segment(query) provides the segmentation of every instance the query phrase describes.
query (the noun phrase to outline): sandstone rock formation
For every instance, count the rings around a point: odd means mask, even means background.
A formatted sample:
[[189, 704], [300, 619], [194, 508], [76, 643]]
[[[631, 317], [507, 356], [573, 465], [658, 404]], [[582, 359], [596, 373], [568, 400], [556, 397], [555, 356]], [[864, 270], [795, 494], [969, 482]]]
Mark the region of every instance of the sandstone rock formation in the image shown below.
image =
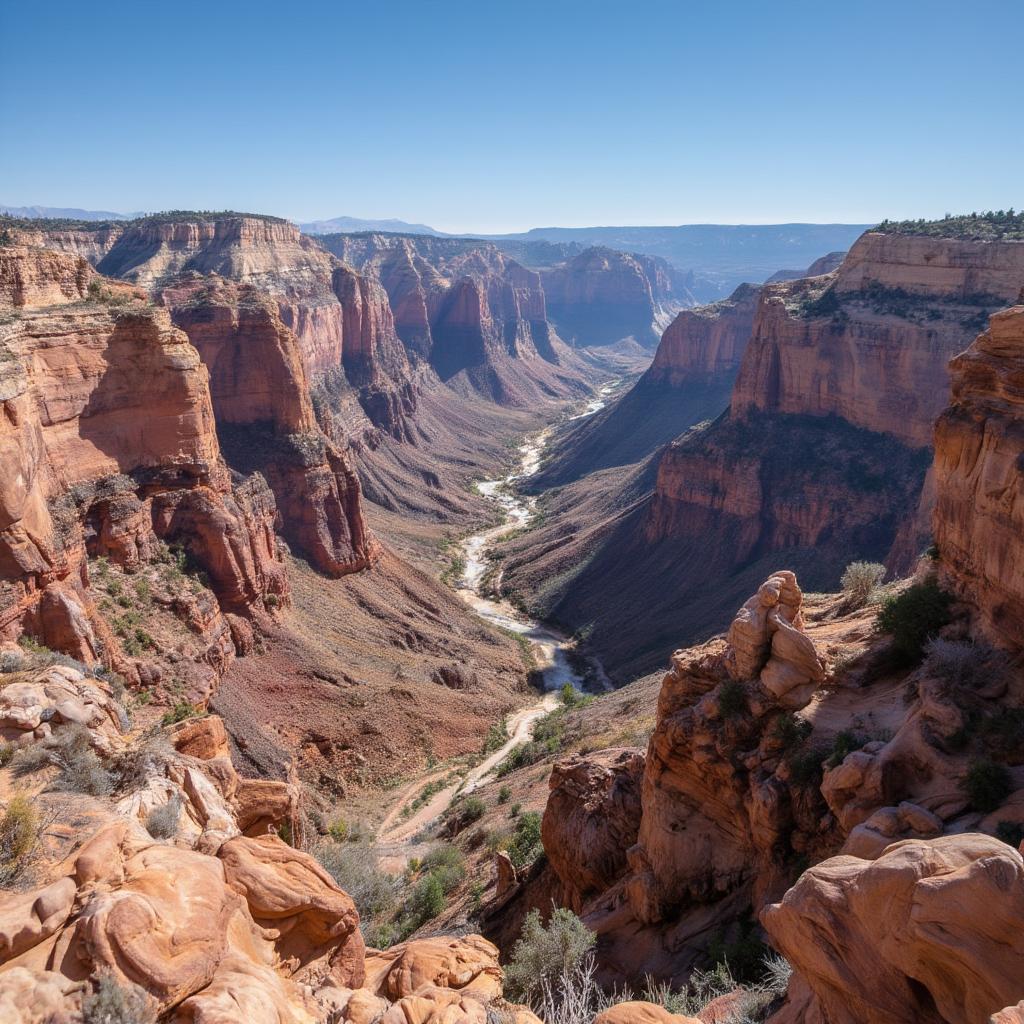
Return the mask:
[[935, 430], [935, 473], [937, 496], [934, 518], [935, 541], [952, 583], [977, 607], [985, 630], [1001, 642], [1019, 648], [1024, 646], [1024, 575], [1019, 561], [1022, 520], [1021, 424], [1024, 414], [1019, 382], [1024, 371], [1024, 306], [1017, 306], [992, 315], [988, 330], [951, 363], [952, 402], [939, 419]]
[[349, 418], [362, 421], [357, 430], [375, 427], [401, 438], [407, 430], [406, 417], [415, 405], [415, 389], [406, 354], [395, 333], [386, 295], [380, 285], [355, 273], [281, 218], [239, 214], [181, 214], [159, 216], [73, 232], [40, 230], [21, 234], [39, 244], [84, 255], [103, 274], [124, 278], [146, 289], [154, 298], [175, 281], [212, 274], [253, 287], [276, 302], [281, 321], [298, 339], [301, 356], [311, 384], [324, 379], [336, 390]]
[[896, 842], [874, 861], [847, 856], [830, 859], [808, 870], [780, 902], [765, 909], [761, 917], [774, 945], [792, 962], [799, 982], [809, 987], [813, 997], [798, 1015], [782, 1010], [771, 1021], [821, 1020], [830, 1024], [860, 1024], [865, 1021], [905, 1024], [924, 1021], [964, 1024], [985, 1021], [1005, 1007], [1010, 1014], [1021, 993], [1020, 965], [1023, 957], [1017, 923], [1024, 906], [1024, 863], [1015, 849], [991, 837], [970, 834], [925, 841]]
[[163, 290], [163, 301], [170, 306], [175, 323], [185, 330], [210, 373], [210, 391], [222, 446], [233, 465], [247, 470], [258, 469], [267, 478], [281, 513], [284, 536], [309, 556], [316, 567], [332, 576], [365, 569], [379, 554], [380, 546], [368, 529], [363, 518], [358, 480], [344, 453], [322, 433], [314, 412], [298, 339], [281, 321], [275, 304], [252, 286], [240, 286], [214, 275]]
[[544, 271], [542, 277], [549, 312], [562, 337], [583, 344], [610, 344], [630, 337], [644, 347], [654, 347], [663, 329], [680, 306], [696, 304], [675, 279], [677, 272], [665, 261], [657, 257], [626, 253], [595, 245], [563, 264]]
[[583, 393], [582, 380], [570, 352], [560, 343], [548, 318], [540, 275], [502, 254], [494, 244], [475, 240], [385, 235], [327, 235], [318, 239], [328, 249], [385, 286], [394, 314], [396, 331], [409, 350], [428, 362], [441, 378], [457, 388], [463, 384], [505, 406], [531, 406], [557, 396], [568, 397]]
[[587, 758], [577, 758], [556, 764], [549, 779], [550, 792], [542, 821], [542, 840], [548, 860], [563, 883], [566, 904], [578, 913], [589, 898], [610, 888], [626, 869], [626, 853], [636, 842], [640, 821], [640, 791], [645, 759], [638, 751], [612, 749]]
[[730, 391], [752, 331], [760, 290], [752, 285], [741, 285], [728, 298], [709, 305], [681, 311], [664, 332], [647, 376], [652, 381], [664, 382], [676, 387], [693, 384], [718, 384]]
[[[165, 743], [126, 735], [116, 726], [110, 740], [109, 698], [74, 671], [52, 669], [35, 681], [40, 702], [57, 701], [54, 715], [44, 719], [55, 730], [82, 717], [108, 763], [129, 764], [111, 801], [78, 796], [73, 804], [44, 793], [35, 798], [49, 826], [32, 850], [32, 878], [19, 877], [19, 890], [0, 895], [0, 1006], [5, 1020], [30, 1022], [73, 1017], [96, 982], [141, 992], [155, 1011], [180, 1024], [237, 1024], [241, 1021], [311, 1024], [328, 1019], [359, 1024], [382, 1018], [390, 1021], [485, 1022], [491, 1002], [503, 1005], [498, 950], [477, 935], [412, 941], [384, 952], [365, 952], [354, 903], [311, 856], [284, 843], [273, 831], [285, 825], [298, 842], [297, 790], [285, 783], [240, 780], [230, 761], [222, 722], [216, 716], [181, 723], [164, 732]], [[177, 807], [179, 816], [167, 840], [153, 839], [155, 812]], [[7, 704], [33, 714], [24, 685]], [[518, 1024], [537, 1024], [536, 1018], [520, 1007], [506, 1010]], [[47, 740], [23, 731], [22, 745]], [[82, 704], [83, 694], [92, 694], [99, 703]], [[256, 802], [245, 790], [261, 787]], [[5, 697], [19, 683], [0, 688]], [[68, 685], [80, 696], [67, 697]]]
[[[277, 556], [273, 527], [276, 514], [273, 498], [258, 476], [234, 486], [220, 456], [205, 368], [184, 334], [172, 327], [166, 313], [143, 302], [104, 292], [94, 301], [20, 307], [20, 315], [0, 327], [0, 342], [9, 356], [1, 368], [6, 433], [0, 453], [3, 509], [0, 513], [0, 571], [4, 577], [0, 627], [9, 638], [27, 629], [46, 643], [87, 661], [102, 659], [109, 666], [133, 673], [92, 602], [86, 556], [103, 556], [130, 571], [154, 557], [162, 542], [180, 544], [206, 573], [221, 605], [210, 614], [196, 612], [213, 650], [229, 627], [219, 612], [261, 620], [267, 598], [287, 599], [287, 581]], [[37, 254], [31, 249], [4, 248], [6, 265], [28, 267], [37, 275], [33, 293], [49, 303], [69, 273], [81, 270], [77, 257]], [[57, 283], [44, 288], [41, 268]]]

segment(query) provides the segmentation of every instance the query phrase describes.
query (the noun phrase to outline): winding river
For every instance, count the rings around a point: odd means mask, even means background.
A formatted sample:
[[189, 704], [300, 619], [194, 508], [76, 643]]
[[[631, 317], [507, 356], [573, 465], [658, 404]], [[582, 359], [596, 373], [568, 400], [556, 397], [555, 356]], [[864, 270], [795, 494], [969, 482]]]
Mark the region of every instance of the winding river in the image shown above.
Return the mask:
[[[478, 491], [504, 511], [503, 523], [467, 537], [462, 543], [464, 566], [457, 593], [481, 618], [528, 639], [546, 691], [542, 698], [513, 712], [507, 719], [508, 740], [462, 777], [449, 782], [409, 817], [400, 815], [409, 800], [427, 784], [446, 775], [442, 770], [418, 779], [399, 793], [379, 829], [377, 846], [392, 858], [394, 871], [401, 871], [419, 832], [439, 816], [457, 794], [467, 794], [490, 780], [496, 769], [512, 749], [530, 740], [537, 721], [558, 706], [558, 692], [567, 682], [579, 691], [584, 679], [572, 666], [567, 653], [572, 643], [564, 634], [519, 612], [509, 601], [483, 596], [482, 583], [488, 564], [487, 554], [495, 542], [530, 523], [536, 514], [536, 498], [515, 493], [515, 484], [537, 472], [552, 431], [551, 426], [528, 438], [520, 447], [518, 466], [503, 478], [477, 482]], [[618, 380], [604, 386], [572, 420], [592, 415], [604, 407]], [[598, 663], [594, 663], [598, 681], [607, 687], [608, 682]]]
[[[529, 642], [543, 679], [544, 689], [550, 694], [561, 689], [567, 682], [577, 689], [582, 689], [583, 678], [571, 665], [567, 652], [571, 646], [569, 638], [552, 627], [527, 617], [505, 600], [485, 597], [480, 589], [488, 564], [488, 554], [494, 543], [529, 524], [536, 515], [537, 498], [516, 493], [515, 485], [537, 472], [553, 429], [549, 427], [527, 439], [519, 449], [520, 460], [517, 467], [503, 478], [478, 482], [476, 486], [482, 495], [500, 507], [504, 514], [504, 521], [499, 525], [470, 536], [462, 542], [464, 568], [459, 584], [459, 592], [464, 601], [487, 621], [525, 637]], [[583, 410], [569, 419], [575, 420], [593, 415], [606, 405], [608, 398], [620, 382], [614, 381], [603, 386]], [[608, 685], [602, 669], [595, 664], [598, 681]]]

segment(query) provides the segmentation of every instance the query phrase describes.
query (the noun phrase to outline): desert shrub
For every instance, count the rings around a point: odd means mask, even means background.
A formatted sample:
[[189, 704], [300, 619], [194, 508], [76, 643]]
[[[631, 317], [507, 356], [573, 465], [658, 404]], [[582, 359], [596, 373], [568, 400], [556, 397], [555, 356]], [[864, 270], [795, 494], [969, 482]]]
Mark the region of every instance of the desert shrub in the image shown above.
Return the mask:
[[778, 716], [773, 724], [772, 733], [774, 737], [785, 750], [792, 750], [804, 743], [814, 728], [809, 721], [800, 718], [789, 712], [785, 712]]
[[444, 894], [451, 893], [466, 876], [465, 858], [458, 848], [450, 844], [445, 843], [434, 847], [423, 858], [421, 864], [421, 871], [437, 878]]
[[787, 758], [790, 781], [799, 788], [817, 788], [821, 783], [823, 771], [822, 764], [828, 752], [816, 745], [809, 747], [802, 747], [790, 754]]
[[863, 607], [868, 601], [873, 591], [878, 587], [885, 575], [886, 571], [884, 564], [862, 561], [856, 561], [847, 566], [841, 578], [840, 585], [850, 604], [855, 608]]
[[55, 789], [89, 794], [94, 796], [110, 793], [114, 786], [113, 776], [105, 767], [91, 747], [89, 731], [78, 724], [65, 726], [51, 736], [17, 752], [12, 762], [15, 773], [19, 775], [28, 774], [54, 764], [59, 770], [59, 775], [53, 785]]
[[398, 893], [398, 882], [379, 868], [378, 855], [368, 841], [322, 844], [315, 852], [316, 858], [340, 886], [354, 901], [362, 919], [367, 922], [387, 914], [394, 909]]
[[23, 866], [35, 843], [38, 833], [38, 820], [34, 809], [26, 797], [19, 795], [11, 799], [0, 820], [0, 884], [7, 884], [15, 878]]
[[739, 923], [738, 934], [728, 939], [721, 933], [716, 934], [709, 945], [708, 954], [713, 963], [725, 965], [732, 977], [741, 983], [756, 983], [762, 975], [764, 962], [769, 949], [760, 938], [756, 925], [749, 918]]
[[747, 695], [743, 685], [740, 681], [730, 679], [721, 684], [718, 694], [718, 707], [723, 718], [733, 718], [745, 712], [748, 708]]
[[415, 885], [407, 903], [408, 916], [403, 925], [402, 932], [407, 935], [424, 923], [439, 915], [445, 909], [445, 892], [441, 878], [435, 874], [426, 874]]
[[848, 754], [861, 748], [866, 741], [851, 730], [841, 730], [834, 739], [832, 748], [826, 760], [827, 767], [833, 768], [841, 764]]
[[498, 804], [504, 804], [508, 802], [511, 797], [512, 790], [507, 784], [500, 787], [497, 799]]
[[147, 816], [144, 823], [146, 829], [154, 839], [168, 839], [174, 837], [178, 831], [182, 806], [181, 796], [175, 794], [163, 805], [152, 810]]
[[510, 738], [507, 728], [506, 720], [503, 718], [500, 722], [494, 723], [489, 727], [482, 750], [484, 755], [491, 753], [501, 748]]
[[998, 822], [995, 833], [996, 837], [1015, 848], [1019, 848], [1020, 844], [1024, 841], [1024, 824], [1012, 821], [1002, 820]]
[[904, 668], [917, 664], [923, 656], [925, 645], [950, 619], [949, 607], [952, 599], [950, 594], [943, 592], [933, 578], [914, 584], [898, 595], [892, 595], [883, 601], [876, 620], [877, 627], [880, 631], [891, 634], [892, 640], [889, 655], [894, 668]]
[[1018, 765], [1024, 757], [1024, 708], [1014, 707], [1004, 707], [997, 712], [981, 719], [977, 727], [987, 753], [995, 759]]
[[543, 925], [538, 910], [531, 910], [524, 922], [520, 936], [513, 948], [511, 958], [506, 968], [506, 993], [509, 998], [525, 1001], [537, 1001], [545, 984], [557, 992], [560, 982], [584, 966], [597, 938], [573, 912], [564, 907], [553, 910], [547, 928]]
[[445, 813], [445, 830], [447, 835], [452, 836], [457, 835], [470, 825], [482, 818], [486, 811], [486, 804], [480, 797], [468, 796], [459, 799], [452, 803]]
[[161, 725], [166, 726], [183, 721], [189, 718], [198, 716], [202, 713], [200, 708], [185, 700], [178, 700], [164, 715], [161, 720]]
[[988, 813], [998, 808], [1010, 794], [1012, 790], [1012, 779], [1006, 766], [986, 758], [972, 761], [963, 783], [963, 789], [974, 809], [983, 813]]
[[552, 712], [540, 719], [535, 726], [532, 740], [513, 749], [498, 767], [497, 772], [499, 777], [537, 762], [548, 755], [560, 752], [565, 742], [565, 707]]
[[145, 991], [132, 984], [121, 985], [111, 972], [99, 975], [92, 992], [86, 994], [82, 1006], [82, 1024], [152, 1024], [157, 1020], [156, 1007]]
[[[532, 1000], [535, 1009], [545, 1024], [590, 1024], [597, 1015], [615, 1004], [631, 998], [632, 994], [626, 991], [607, 993], [597, 983], [595, 977], [596, 966], [593, 956], [589, 954], [576, 968], [564, 970], [555, 980], [542, 979], [538, 993]], [[505, 1021], [493, 1021], [489, 1019], [487, 1024], [509, 1024]]]
[[12, 762], [15, 751], [13, 743], [6, 741], [0, 741], [0, 768], [5, 767]]
[[1006, 656], [983, 644], [978, 644], [967, 641], [952, 641], [934, 635], [925, 643], [926, 666], [930, 673], [959, 688], [978, 689], [1007, 671]]
[[520, 815], [516, 820], [516, 824], [508, 850], [509, 856], [516, 867], [523, 867], [532, 863], [543, 851], [541, 840], [541, 815], [536, 812], [527, 812]]
[[26, 659], [19, 651], [5, 651], [0, 654], [0, 673], [11, 673], [23, 670], [26, 665]]

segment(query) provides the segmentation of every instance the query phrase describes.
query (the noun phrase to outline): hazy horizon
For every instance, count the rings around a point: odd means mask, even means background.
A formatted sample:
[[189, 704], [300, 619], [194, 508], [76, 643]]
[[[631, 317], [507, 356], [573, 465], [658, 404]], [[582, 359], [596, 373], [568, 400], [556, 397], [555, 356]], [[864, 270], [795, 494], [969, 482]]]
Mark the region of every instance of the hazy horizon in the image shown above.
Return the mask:
[[[115, 211], [237, 208], [305, 222], [342, 216], [413, 221], [452, 234], [511, 233], [542, 227], [810, 224], [857, 224], [1023, 205], [1024, 139], [1006, 128], [1017, 121], [1021, 89], [1014, 63], [992, 58], [992, 40], [1016, 24], [1016, 5], [1006, 0], [982, 0], [967, 10], [953, 2], [822, 6], [799, 0], [771, 8], [751, 2], [702, 7], [655, 0], [628, 8], [610, 2], [479, 6], [471, 3], [306, 4], [282, 18], [276, 5], [182, 3], [171, 12], [118, 0], [93, 9], [61, 1], [44, 8], [7, 4], [0, 14], [0, 34], [17, 42], [0, 68], [0, 103], [7, 151], [0, 177], [0, 197], [14, 205], [70, 206]], [[955, 73], [936, 73], [942, 55], [955, 62]]]

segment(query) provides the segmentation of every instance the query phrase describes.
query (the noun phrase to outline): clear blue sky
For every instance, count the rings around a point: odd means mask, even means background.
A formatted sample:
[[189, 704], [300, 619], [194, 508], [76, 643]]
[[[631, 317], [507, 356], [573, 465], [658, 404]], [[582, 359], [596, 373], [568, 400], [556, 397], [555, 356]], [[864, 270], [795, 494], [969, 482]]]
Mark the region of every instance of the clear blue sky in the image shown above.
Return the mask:
[[1021, 0], [801, 2], [574, 2], [428, 2], [220, 2], [9, 2], [0, 4], [0, 202], [132, 211], [172, 208], [232, 208], [271, 212], [300, 220], [345, 215], [421, 220], [443, 230], [499, 231], [553, 225], [872, 220], [1024, 205], [1024, 63], [1021, 58]]

